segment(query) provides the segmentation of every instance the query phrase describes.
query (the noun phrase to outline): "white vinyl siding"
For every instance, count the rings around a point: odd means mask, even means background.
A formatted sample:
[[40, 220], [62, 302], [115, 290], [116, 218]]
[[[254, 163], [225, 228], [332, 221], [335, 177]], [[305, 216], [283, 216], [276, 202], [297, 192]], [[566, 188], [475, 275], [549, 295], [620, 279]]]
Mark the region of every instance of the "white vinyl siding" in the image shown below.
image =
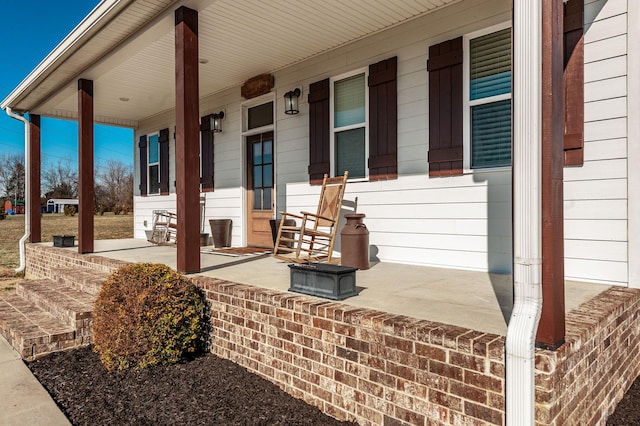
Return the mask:
[[628, 238], [627, 104], [627, 27], [626, 0], [597, 0], [585, 3], [585, 92], [584, 165], [580, 167], [568, 167], [564, 169], [565, 225], [565, 276], [571, 280], [602, 282], [627, 285], [628, 279]]

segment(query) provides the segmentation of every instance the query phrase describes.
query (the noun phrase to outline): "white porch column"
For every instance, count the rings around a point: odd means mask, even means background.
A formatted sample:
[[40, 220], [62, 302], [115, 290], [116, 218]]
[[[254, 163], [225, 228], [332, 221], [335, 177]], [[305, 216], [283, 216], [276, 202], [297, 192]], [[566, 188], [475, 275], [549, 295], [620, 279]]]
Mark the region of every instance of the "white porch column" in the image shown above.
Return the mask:
[[533, 425], [535, 404], [534, 381], [535, 340], [542, 304], [541, 269], [541, 204], [542, 86], [542, 6], [540, 1], [513, 0], [513, 192], [513, 217], [514, 263], [513, 268], [514, 290], [514, 305], [506, 337], [506, 425]]

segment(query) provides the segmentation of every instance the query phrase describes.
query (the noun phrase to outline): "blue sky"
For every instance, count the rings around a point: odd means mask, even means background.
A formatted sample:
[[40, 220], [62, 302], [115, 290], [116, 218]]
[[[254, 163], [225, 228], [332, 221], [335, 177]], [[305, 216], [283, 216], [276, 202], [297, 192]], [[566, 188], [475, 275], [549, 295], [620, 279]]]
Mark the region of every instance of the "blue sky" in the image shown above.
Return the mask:
[[[0, 16], [0, 26], [3, 30], [2, 39], [0, 43], [0, 100], [4, 99], [57, 45], [99, 2], [98, 0], [66, 0], [61, 2], [48, 0], [3, 0]], [[75, 165], [78, 157], [77, 140], [77, 122], [42, 117], [42, 152], [43, 166], [67, 159]], [[97, 165], [109, 159], [115, 159], [129, 165], [133, 164], [133, 155], [132, 130], [108, 126], [96, 125], [94, 136], [94, 160]], [[7, 116], [5, 111], [0, 110], [0, 153], [15, 153], [22, 154], [24, 150], [24, 127], [22, 123]]]

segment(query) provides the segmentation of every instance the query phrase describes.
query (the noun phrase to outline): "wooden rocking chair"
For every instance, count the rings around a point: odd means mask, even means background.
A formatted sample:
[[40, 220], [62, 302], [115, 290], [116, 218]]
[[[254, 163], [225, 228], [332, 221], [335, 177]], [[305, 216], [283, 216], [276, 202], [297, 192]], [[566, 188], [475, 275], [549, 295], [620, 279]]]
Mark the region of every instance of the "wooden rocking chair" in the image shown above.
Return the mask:
[[155, 244], [161, 245], [172, 244], [176, 244], [177, 224], [177, 214], [169, 212], [165, 210], [154, 210], [153, 213], [152, 234], [148, 241]]
[[[153, 210], [152, 231], [151, 235], [148, 241], [152, 243], [160, 245], [175, 244], [177, 243], [177, 214], [164, 210]], [[201, 224], [200, 233], [204, 232], [206, 196], [202, 195], [200, 197], [200, 214]]]
[[284, 261], [300, 263], [325, 260], [332, 264], [332, 255], [348, 174], [346, 170], [342, 177], [329, 178], [325, 173], [323, 181], [317, 213], [303, 212], [295, 214], [280, 211], [281, 217], [280, 224], [274, 248], [273, 256]]

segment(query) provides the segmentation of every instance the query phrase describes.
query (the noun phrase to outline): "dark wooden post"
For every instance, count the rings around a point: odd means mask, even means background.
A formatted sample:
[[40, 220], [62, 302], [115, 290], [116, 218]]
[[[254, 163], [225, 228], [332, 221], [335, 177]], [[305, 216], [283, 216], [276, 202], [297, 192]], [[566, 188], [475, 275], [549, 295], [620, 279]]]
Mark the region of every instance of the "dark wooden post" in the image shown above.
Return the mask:
[[558, 0], [543, 0], [542, 6], [542, 144], [541, 184], [542, 188], [542, 282], [543, 304], [536, 340], [537, 346], [555, 349], [564, 343], [565, 335], [564, 250], [563, 215], [563, 168], [564, 162], [563, 139], [563, 116], [564, 112], [563, 89], [563, 2]]
[[199, 238], [200, 228], [199, 187], [200, 183], [199, 168], [199, 100], [198, 49], [198, 12], [183, 6], [175, 11], [175, 43], [176, 107], [176, 182], [178, 223], [177, 228], [177, 269], [181, 272], [187, 273], [200, 272], [200, 242]]
[[30, 187], [27, 189], [30, 193], [30, 202], [29, 211], [25, 213], [30, 215], [30, 243], [41, 242], [41, 211], [40, 207], [41, 191], [41, 116], [29, 113], [29, 118], [30, 124], [29, 128], [30, 136], [30, 162], [29, 166], [30, 180]]
[[93, 95], [93, 80], [78, 79], [78, 125], [79, 137], [78, 141], [79, 151], [79, 180], [78, 184], [79, 200], [78, 235], [78, 253], [92, 253], [94, 249], [94, 164]]

